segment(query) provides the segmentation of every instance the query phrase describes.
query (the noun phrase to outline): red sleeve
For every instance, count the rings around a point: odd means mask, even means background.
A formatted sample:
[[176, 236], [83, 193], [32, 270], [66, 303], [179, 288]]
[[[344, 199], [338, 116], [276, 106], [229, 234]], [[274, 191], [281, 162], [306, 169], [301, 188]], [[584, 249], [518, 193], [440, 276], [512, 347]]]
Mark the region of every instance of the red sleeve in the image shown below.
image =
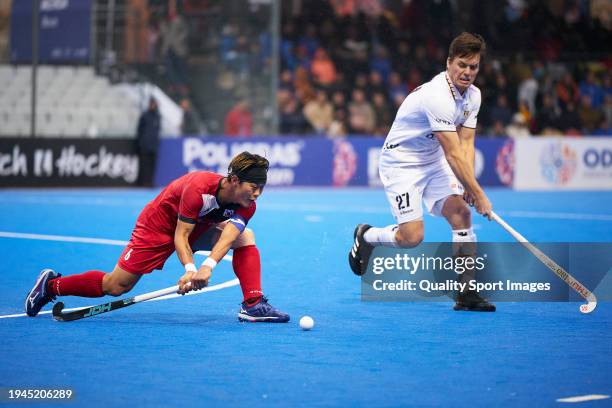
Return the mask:
[[241, 207], [236, 210], [235, 214], [241, 216], [244, 220], [246, 225], [250, 219], [251, 219], [254, 214], [256, 210], [256, 205], [257, 204], [253, 203], [247, 208], [245, 208]]
[[187, 183], [183, 188], [178, 209], [178, 218], [182, 221], [193, 224], [197, 223], [199, 212], [203, 205], [203, 201], [202, 194], [200, 194], [199, 189]]

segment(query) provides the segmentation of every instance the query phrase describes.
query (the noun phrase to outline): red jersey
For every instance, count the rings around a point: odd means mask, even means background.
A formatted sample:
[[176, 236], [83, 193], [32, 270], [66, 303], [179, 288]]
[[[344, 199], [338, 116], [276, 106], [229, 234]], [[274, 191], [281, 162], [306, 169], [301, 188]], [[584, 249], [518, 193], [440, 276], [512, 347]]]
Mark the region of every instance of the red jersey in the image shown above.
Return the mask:
[[144, 208], [138, 218], [132, 236], [132, 241], [139, 241], [145, 245], [156, 246], [165, 244], [174, 246], [174, 235], [178, 219], [196, 225], [189, 239], [190, 243], [194, 242], [200, 235], [212, 226], [236, 216], [241, 217], [246, 225], [254, 213], [257, 205], [253, 202], [248, 208], [243, 208], [238, 204], [220, 205], [217, 200], [223, 176], [210, 172], [200, 171], [186, 174], [170, 183], [159, 195]]

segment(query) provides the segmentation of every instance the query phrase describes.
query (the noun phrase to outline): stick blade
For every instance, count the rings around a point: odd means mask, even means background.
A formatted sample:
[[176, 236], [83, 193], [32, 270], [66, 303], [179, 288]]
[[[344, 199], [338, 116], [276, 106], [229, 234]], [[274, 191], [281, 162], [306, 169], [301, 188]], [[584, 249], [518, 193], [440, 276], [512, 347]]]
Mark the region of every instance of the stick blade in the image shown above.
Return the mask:
[[580, 310], [583, 314], [587, 314], [593, 312], [595, 309], [597, 305], [597, 300], [594, 294], [591, 293], [587, 298], [588, 303], [587, 304], [583, 304], [580, 306]]
[[59, 321], [65, 321], [64, 317], [63, 316], [62, 311], [64, 307], [64, 303], [60, 301], [55, 304], [52, 311], [52, 315], [54, 320]]

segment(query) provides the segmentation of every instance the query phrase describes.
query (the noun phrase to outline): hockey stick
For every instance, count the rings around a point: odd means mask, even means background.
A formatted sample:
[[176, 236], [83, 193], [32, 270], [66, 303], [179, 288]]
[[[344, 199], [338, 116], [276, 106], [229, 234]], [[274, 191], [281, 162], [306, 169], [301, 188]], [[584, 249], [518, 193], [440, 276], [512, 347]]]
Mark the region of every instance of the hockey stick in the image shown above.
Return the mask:
[[491, 213], [491, 218], [497, 222], [501, 226], [534, 255], [561, 279], [585, 299], [589, 303], [580, 305], [580, 311], [583, 313], [590, 313], [597, 307], [597, 300], [595, 295], [560, 266], [542, 252], [503, 220], [493, 211]]
[[113, 301], [107, 303], [79, 309], [64, 313], [62, 311], [64, 307], [64, 302], [59, 302], [54, 305], [52, 313], [53, 317], [56, 321], [71, 321], [89, 317], [126, 307], [138, 303], [156, 298], [174, 293], [178, 291], [178, 284], [164, 289], [124, 299]]

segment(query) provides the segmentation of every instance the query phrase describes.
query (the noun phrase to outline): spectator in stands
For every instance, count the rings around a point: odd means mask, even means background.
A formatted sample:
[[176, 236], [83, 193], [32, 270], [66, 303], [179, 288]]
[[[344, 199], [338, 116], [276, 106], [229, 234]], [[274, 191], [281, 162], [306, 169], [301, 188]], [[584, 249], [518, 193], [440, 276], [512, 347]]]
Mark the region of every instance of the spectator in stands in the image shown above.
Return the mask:
[[326, 88], [332, 94], [339, 91], [346, 94], [348, 91], [349, 86], [348, 85], [345, 78], [344, 74], [342, 71], [338, 70], [336, 73], [336, 80]]
[[161, 118], [156, 99], [151, 98], [148, 105], [148, 109], [141, 114], [137, 127], [136, 144], [136, 149], [139, 156], [139, 168], [138, 185], [145, 187], [152, 187], [155, 172], [157, 157], [161, 128]]
[[580, 105], [578, 112], [582, 125], [582, 129], [587, 135], [593, 132], [599, 126], [602, 119], [604, 119], [604, 116], [601, 110], [595, 109], [592, 105], [592, 100], [590, 95], [586, 94], [581, 96]]
[[383, 82], [387, 83], [392, 70], [391, 62], [389, 58], [389, 54], [387, 49], [383, 46], [377, 46], [374, 57], [370, 60], [370, 70], [373, 72], [377, 72], [382, 78]]
[[606, 119], [609, 124], [612, 124], [612, 93], [609, 93], [605, 95], [604, 100], [603, 112]]
[[297, 63], [294, 52], [295, 46], [295, 39], [296, 35], [295, 30], [295, 26], [291, 20], [282, 25], [282, 37], [280, 43], [280, 53], [283, 66], [292, 72], [297, 67]]
[[412, 66], [412, 61], [411, 48], [409, 42], [405, 41], [399, 41], [396, 52], [393, 55], [392, 63], [394, 71], [402, 73], [406, 73]]
[[536, 111], [536, 98], [538, 91], [539, 86], [537, 80], [533, 76], [533, 74], [530, 70], [527, 77], [519, 84], [518, 89], [518, 93], [517, 97], [518, 101], [524, 103], [531, 115], [535, 115]]
[[224, 134], [231, 137], [238, 136], [252, 136], [253, 120], [249, 107], [249, 103], [245, 98], [239, 100], [227, 114], [224, 123]]
[[314, 59], [311, 65], [311, 73], [316, 84], [320, 86], [326, 87], [333, 83], [336, 79], [336, 69], [333, 62], [329, 57], [326, 50], [322, 48], [318, 48], [315, 53]]
[[603, 116], [597, 128], [592, 132], [590, 133], [594, 136], [612, 136], [612, 128], [610, 124]]
[[188, 98], [184, 98], [180, 101], [180, 105], [183, 111], [183, 119], [181, 125], [181, 131], [183, 135], [200, 135], [206, 132], [198, 114], [194, 110], [190, 101]]
[[371, 71], [369, 77], [367, 87], [366, 89], [368, 98], [372, 99], [375, 93], [387, 94], [387, 88], [380, 73], [376, 71]]
[[292, 71], [286, 69], [281, 72], [280, 77], [279, 85], [279, 89], [285, 89], [291, 92], [293, 92], [294, 88], [293, 81], [293, 76]]
[[330, 125], [328, 131], [328, 136], [332, 138], [347, 136], [347, 128], [348, 130], [346, 111], [342, 109], [339, 109], [334, 112], [334, 119]]
[[522, 113], [518, 112], [513, 115], [512, 121], [505, 129], [506, 135], [513, 138], [526, 137], [531, 136], [529, 129], [527, 120]]
[[367, 72], [369, 68], [368, 53], [369, 55], [369, 44], [365, 39], [361, 37], [357, 29], [356, 25], [352, 25], [347, 29], [347, 33], [343, 42], [338, 52], [339, 57], [346, 73], [350, 74]]
[[588, 95], [591, 99], [591, 106], [596, 109], [599, 109], [603, 105], [604, 93], [602, 86], [599, 85], [596, 80], [596, 74], [592, 71], [588, 71], [586, 78], [580, 83], [579, 88], [579, 92], [581, 96]]
[[554, 104], [554, 100], [552, 96], [548, 94], [544, 94], [542, 97], [542, 105], [538, 110], [535, 117], [534, 126], [536, 134], [549, 135], [558, 135], [563, 133], [558, 128], [558, 123], [560, 112], [558, 108]]
[[402, 101], [408, 94], [408, 87], [406, 83], [402, 79], [399, 73], [395, 71], [390, 73], [389, 80], [389, 87], [388, 94], [389, 100], [393, 101], [400, 97]]
[[357, 73], [354, 78], [354, 84], [353, 89], [359, 89], [363, 91], [366, 95], [368, 95], [369, 89], [369, 85], [368, 76], [364, 73]]
[[298, 46], [304, 49], [309, 59], [313, 59], [318, 49], [320, 49], [320, 43], [317, 34], [317, 27], [313, 24], [308, 24], [305, 31], [304, 35], [299, 38], [298, 42]]
[[507, 97], [505, 94], [498, 94], [496, 104], [491, 108], [489, 116], [489, 122], [491, 123], [500, 122], [503, 127], [504, 127], [510, 124], [512, 119], [512, 112], [509, 107]]
[[301, 107], [296, 97], [288, 89], [280, 89], [277, 95], [278, 103], [280, 110], [280, 129], [281, 134], [301, 134], [307, 131], [309, 125], [303, 115]]
[[188, 92], [188, 78], [186, 60], [188, 53], [188, 39], [189, 29], [186, 21], [178, 12], [176, 5], [176, 1], [169, 1], [168, 19], [161, 24], [160, 30], [161, 46], [161, 53], [165, 61], [165, 65], [171, 89], [171, 93], [177, 93], [181, 96], [187, 96]]
[[411, 91], [425, 82], [423, 79], [421, 72], [417, 68], [413, 68], [409, 70], [407, 83], [409, 91]]
[[356, 88], [352, 93], [352, 98], [349, 107], [349, 124], [351, 133], [360, 134], [371, 134], [375, 127], [375, 114], [373, 108], [366, 100], [364, 91]]
[[603, 77], [602, 84], [603, 95], [604, 99], [604, 104], [606, 96], [608, 96], [612, 95], [612, 77], [610, 73], [605, 73]]
[[308, 72], [304, 67], [298, 67], [294, 73], [294, 84], [295, 94], [301, 104], [304, 105], [309, 101], [314, 98], [315, 94], [314, 88], [310, 82]]
[[372, 98], [373, 102], [373, 108], [375, 115], [375, 122], [374, 135], [379, 136], [386, 136], [394, 119], [393, 114], [390, 108], [384, 93], [380, 92], [374, 93]]
[[575, 81], [570, 73], [566, 72], [561, 79], [557, 84], [555, 88], [558, 99], [562, 109], [566, 109], [566, 106], [571, 103], [575, 108], [575, 104], [579, 101], [579, 91]]
[[316, 133], [321, 134], [326, 133], [334, 117], [334, 111], [333, 106], [329, 101], [324, 90], [318, 90], [316, 93], [316, 97], [307, 103], [304, 107], [303, 111], [304, 115]]
[[578, 135], [581, 133], [582, 125], [580, 117], [576, 111], [575, 106], [573, 102], [568, 102], [560, 117], [558, 121], [558, 125], [560, 129], [567, 135]]
[[346, 109], [346, 99], [345, 94], [341, 91], [334, 91], [332, 95], [331, 101], [335, 110], [342, 109]]
[[505, 137], [507, 136], [506, 131], [506, 126], [500, 121], [498, 120], [493, 122], [493, 125], [490, 131], [490, 136], [495, 137]]

